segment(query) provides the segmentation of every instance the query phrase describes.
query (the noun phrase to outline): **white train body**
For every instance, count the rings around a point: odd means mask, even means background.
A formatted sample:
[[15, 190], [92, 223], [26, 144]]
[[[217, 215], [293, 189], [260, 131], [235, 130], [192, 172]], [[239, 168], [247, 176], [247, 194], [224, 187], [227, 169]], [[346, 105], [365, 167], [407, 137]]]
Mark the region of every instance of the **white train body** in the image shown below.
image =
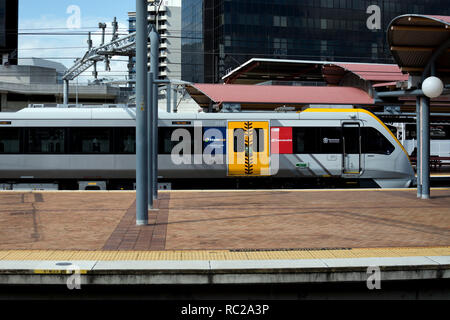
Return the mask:
[[[269, 178], [273, 181], [301, 181], [307, 179], [338, 179], [344, 181], [372, 181], [382, 188], [410, 186], [414, 179], [414, 172], [404, 148], [382, 122], [371, 113], [360, 109], [310, 109], [300, 113], [211, 113], [171, 114], [159, 112], [159, 140], [158, 173], [160, 181], [183, 181], [188, 183], [202, 180], [206, 182], [251, 179], [257, 183]], [[30, 108], [14, 113], [0, 113], [0, 183], [40, 182], [57, 181], [135, 181], [135, 110], [130, 108], [86, 109]], [[172, 141], [172, 134], [177, 128], [194, 135], [200, 132], [200, 141], [193, 136], [192, 144], [204, 151], [207, 146], [213, 144], [216, 163], [211, 164], [205, 163], [205, 157], [194, 153], [186, 163], [176, 164], [171, 151], [176, 143]], [[234, 159], [245, 159], [246, 163], [229, 163]], [[268, 163], [257, 163], [255, 159], [268, 160]]]

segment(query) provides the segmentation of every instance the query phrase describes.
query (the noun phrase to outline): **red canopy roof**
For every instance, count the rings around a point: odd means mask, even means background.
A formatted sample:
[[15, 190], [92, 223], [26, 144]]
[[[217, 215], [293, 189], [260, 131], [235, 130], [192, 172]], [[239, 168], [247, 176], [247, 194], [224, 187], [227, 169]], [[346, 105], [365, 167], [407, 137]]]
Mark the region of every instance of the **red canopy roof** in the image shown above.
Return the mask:
[[203, 84], [194, 84], [187, 88], [193, 98], [199, 105], [206, 106], [211, 102], [216, 104], [221, 103], [261, 104], [283, 104], [288, 105], [297, 104], [358, 104], [369, 105], [375, 102], [365, 91], [351, 87], [295, 86], [274, 86], [252, 85]]
[[450, 24], [450, 16], [446, 16], [432, 15], [427, 15], [427, 17], [428, 17], [440, 20], [448, 24]]
[[361, 79], [369, 81], [381, 81], [385, 82], [392, 81], [404, 81], [408, 80], [409, 74], [403, 74], [401, 70], [397, 65], [377, 64], [371, 64], [349, 63], [332, 63], [338, 66], [359, 76]]

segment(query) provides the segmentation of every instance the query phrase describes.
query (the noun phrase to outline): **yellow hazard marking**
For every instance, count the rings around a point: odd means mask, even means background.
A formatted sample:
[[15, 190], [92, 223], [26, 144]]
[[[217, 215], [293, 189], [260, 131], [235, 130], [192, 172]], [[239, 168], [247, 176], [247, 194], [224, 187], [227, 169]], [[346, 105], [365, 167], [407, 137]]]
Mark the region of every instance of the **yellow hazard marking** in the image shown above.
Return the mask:
[[[443, 246], [441, 247], [412, 247], [390, 248], [359, 248], [337, 249], [299, 249], [235, 250], [176, 250], [154, 251], [76, 251], [50, 250], [46, 251], [38, 250], [10, 250], [0, 251], [0, 260], [9, 261], [33, 260], [42, 261], [148, 261], [175, 260], [183, 261], [188, 260], [257, 260], [324, 259], [347, 258], [374, 257], [396, 257], [419, 256], [450, 256], [450, 246]], [[35, 270], [43, 273], [47, 270]], [[74, 272], [69, 268], [69, 272]]]
[[58, 274], [62, 274], [64, 275], [76, 273], [79, 274], [86, 274], [89, 272], [86, 270], [75, 270], [71, 269], [63, 270], [39, 270], [38, 269], [34, 270], [35, 275], [36, 274], [49, 274], [53, 275]]

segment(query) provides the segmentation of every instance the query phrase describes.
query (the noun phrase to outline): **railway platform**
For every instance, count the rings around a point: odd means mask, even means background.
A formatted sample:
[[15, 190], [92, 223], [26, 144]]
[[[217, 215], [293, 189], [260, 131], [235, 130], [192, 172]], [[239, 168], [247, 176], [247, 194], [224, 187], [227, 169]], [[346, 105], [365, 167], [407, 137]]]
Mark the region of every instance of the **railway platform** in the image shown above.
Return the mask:
[[83, 284], [108, 285], [164, 284], [169, 285], [219, 284], [344, 283], [355, 282], [365, 286], [368, 267], [379, 267], [384, 281], [422, 281], [450, 279], [450, 188], [434, 188], [430, 201], [418, 200], [414, 189], [279, 190], [211, 191], [161, 191], [157, 210], [150, 213], [148, 226], [135, 226], [135, 193], [126, 191], [34, 192], [0, 192], [0, 285], [21, 284], [65, 284], [69, 273], [79, 270]]

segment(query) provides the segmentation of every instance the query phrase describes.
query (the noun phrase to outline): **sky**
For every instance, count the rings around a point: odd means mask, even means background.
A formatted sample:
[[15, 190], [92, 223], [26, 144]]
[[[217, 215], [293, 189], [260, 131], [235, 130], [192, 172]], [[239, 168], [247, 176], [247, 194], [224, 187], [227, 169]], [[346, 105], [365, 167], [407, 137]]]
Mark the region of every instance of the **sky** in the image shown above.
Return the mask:
[[[107, 24], [107, 33], [112, 31], [112, 22], [115, 16], [119, 23], [119, 33], [128, 34], [128, 11], [135, 11], [136, 0], [19, 0], [19, 64], [27, 64], [27, 58], [34, 57], [44, 58], [62, 63], [68, 68], [73, 65], [74, 60], [83, 56], [87, 49], [88, 31], [94, 32], [92, 38], [94, 46], [99, 45], [101, 40], [101, 33], [97, 23], [102, 22]], [[121, 57], [115, 57], [111, 65], [111, 72], [107, 73], [103, 64], [98, 64], [99, 78], [104, 77], [118, 79], [124, 79], [127, 72], [127, 58]], [[87, 70], [79, 79], [80, 83], [94, 78], [90, 76], [92, 70]], [[49, 32], [64, 33], [61, 35], [41, 35]], [[112, 35], [106, 35], [106, 41], [110, 40]], [[84, 33], [81, 35], [74, 35], [73, 33]]]

